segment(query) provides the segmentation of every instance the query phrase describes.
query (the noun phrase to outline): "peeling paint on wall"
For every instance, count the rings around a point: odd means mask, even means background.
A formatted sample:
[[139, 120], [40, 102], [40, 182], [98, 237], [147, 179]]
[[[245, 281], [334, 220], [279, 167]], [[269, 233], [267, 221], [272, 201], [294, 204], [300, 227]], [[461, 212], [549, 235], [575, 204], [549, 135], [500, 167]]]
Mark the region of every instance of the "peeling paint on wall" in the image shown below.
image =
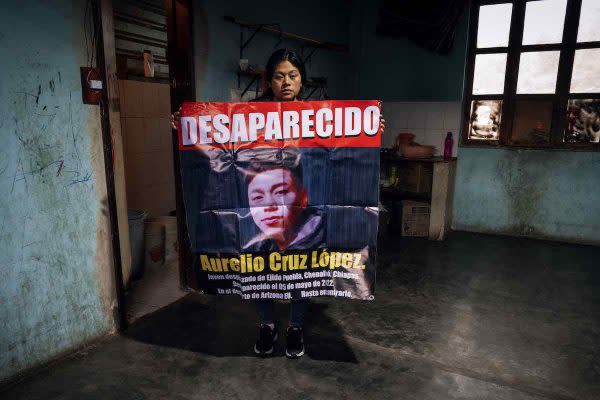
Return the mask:
[[85, 64], [86, 57], [82, 29], [85, 3], [74, 3], [64, 0], [51, 1], [30, 0], [13, 4], [4, 4], [0, 18], [0, 52], [5, 56], [0, 74], [0, 215], [0, 318], [4, 325], [0, 333], [0, 381], [112, 330], [113, 322], [110, 309], [114, 301], [107, 211], [103, 212], [101, 199], [106, 199], [99, 113], [98, 107], [81, 105], [79, 66]]

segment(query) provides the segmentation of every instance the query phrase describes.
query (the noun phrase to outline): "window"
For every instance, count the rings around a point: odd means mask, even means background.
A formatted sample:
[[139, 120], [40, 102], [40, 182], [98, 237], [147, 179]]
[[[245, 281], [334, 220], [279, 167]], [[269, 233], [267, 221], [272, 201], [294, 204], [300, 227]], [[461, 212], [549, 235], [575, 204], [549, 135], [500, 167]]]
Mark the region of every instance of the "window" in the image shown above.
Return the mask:
[[463, 145], [575, 149], [600, 151], [600, 23], [600, 0], [520, 0], [510, 1], [474, 0], [471, 8], [470, 25], [463, 112]]

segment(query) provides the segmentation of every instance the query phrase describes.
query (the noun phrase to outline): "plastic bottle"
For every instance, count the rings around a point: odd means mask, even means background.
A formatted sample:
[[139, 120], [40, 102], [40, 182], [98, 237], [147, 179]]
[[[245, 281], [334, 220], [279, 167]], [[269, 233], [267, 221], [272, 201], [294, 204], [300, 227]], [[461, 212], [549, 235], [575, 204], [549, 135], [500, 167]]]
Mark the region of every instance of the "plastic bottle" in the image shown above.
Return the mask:
[[154, 77], [155, 73], [155, 66], [153, 57], [152, 53], [148, 50], [144, 50], [143, 53], [144, 77]]
[[444, 142], [444, 151], [443, 156], [444, 160], [450, 160], [452, 157], [453, 144], [454, 140], [453, 139], [452, 132], [448, 132]]

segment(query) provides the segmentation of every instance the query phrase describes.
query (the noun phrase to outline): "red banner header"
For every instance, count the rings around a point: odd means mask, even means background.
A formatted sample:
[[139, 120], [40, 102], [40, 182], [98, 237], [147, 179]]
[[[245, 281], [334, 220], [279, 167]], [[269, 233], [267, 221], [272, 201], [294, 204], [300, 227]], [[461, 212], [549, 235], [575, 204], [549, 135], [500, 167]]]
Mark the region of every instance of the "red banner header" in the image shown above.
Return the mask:
[[380, 146], [380, 102], [376, 100], [366, 101], [331, 101], [285, 102], [219, 103], [214, 102], [198, 103], [184, 103], [181, 110], [179, 131], [179, 150], [206, 150], [211, 148], [230, 149], [265, 147], [339, 147], [364, 148]]

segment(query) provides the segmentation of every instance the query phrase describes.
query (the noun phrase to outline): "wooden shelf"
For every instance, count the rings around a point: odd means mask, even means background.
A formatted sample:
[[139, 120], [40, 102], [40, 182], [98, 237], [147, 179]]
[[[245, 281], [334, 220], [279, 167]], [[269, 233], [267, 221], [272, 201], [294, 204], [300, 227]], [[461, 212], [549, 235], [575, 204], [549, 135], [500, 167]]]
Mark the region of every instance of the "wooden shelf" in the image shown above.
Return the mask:
[[[317, 49], [323, 49], [335, 51], [345, 52], [349, 51], [348, 47], [344, 45], [328, 42], [318, 40], [288, 32], [283, 31], [279, 23], [254, 23], [230, 16], [224, 16], [224, 20], [237, 24], [240, 28], [240, 35], [239, 56], [240, 60], [244, 58], [244, 49], [249, 45], [259, 32], [268, 32], [273, 33], [279, 36], [280, 40], [284, 38], [298, 41], [305, 44], [302, 48], [311, 48], [310, 53], [304, 57], [303, 63], [306, 64], [311, 58]], [[253, 84], [260, 78], [263, 91], [266, 87], [265, 76], [265, 71], [244, 71], [238, 70], [237, 75], [237, 79], [238, 87], [242, 92], [241, 97], [243, 97]], [[329, 99], [326, 89], [327, 85], [327, 79], [323, 77], [310, 77], [304, 84], [305, 88], [310, 89], [309, 95], [304, 96], [304, 100], [308, 99], [319, 89], [319, 98]], [[250, 81], [242, 91], [241, 84], [241, 76], [251, 77]], [[253, 31], [245, 41], [244, 37], [244, 29], [249, 29]], [[256, 88], [258, 95], [258, 82]]]
[[344, 45], [328, 42], [318, 40], [281, 30], [278, 24], [259, 24], [247, 21], [231, 16], [225, 16], [224, 19], [229, 22], [235, 23], [241, 27], [252, 29], [256, 32], [261, 31], [267, 31], [276, 34], [280, 37], [295, 40], [306, 43], [310, 47], [326, 49], [336, 51], [345, 52], [349, 51], [348, 47]]
[[403, 158], [382, 154], [381, 159], [382, 163], [395, 164], [401, 164], [407, 162], [423, 162], [432, 165], [433, 174], [432, 178], [431, 193], [422, 193], [406, 191], [388, 187], [380, 187], [380, 195], [382, 199], [394, 201], [409, 200], [420, 200], [430, 203], [431, 215], [430, 213], [429, 236], [429, 240], [443, 240], [451, 225], [452, 212], [451, 211], [453, 201], [455, 173], [456, 169], [456, 158], [446, 161], [441, 157], [437, 157], [426, 159], [413, 159]]
[[241, 77], [247, 77], [251, 78], [243, 90], [240, 97], [242, 97], [249, 91], [251, 86], [256, 83], [256, 92], [258, 96], [259, 86], [262, 91], [265, 86], [265, 71], [254, 70], [250, 69], [244, 70], [239, 69], [236, 71], [238, 83], [238, 89], [241, 89]]

